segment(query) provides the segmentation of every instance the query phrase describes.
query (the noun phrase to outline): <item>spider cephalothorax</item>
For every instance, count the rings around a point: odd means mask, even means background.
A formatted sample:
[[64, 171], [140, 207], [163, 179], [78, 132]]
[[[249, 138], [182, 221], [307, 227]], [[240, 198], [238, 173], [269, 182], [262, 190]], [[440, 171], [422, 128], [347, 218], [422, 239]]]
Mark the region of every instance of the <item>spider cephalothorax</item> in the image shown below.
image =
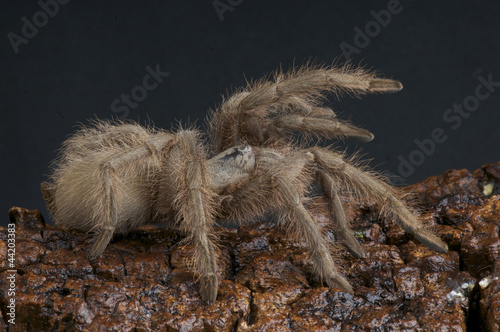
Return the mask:
[[288, 234], [306, 242], [316, 274], [330, 286], [352, 291], [348, 282], [337, 270], [321, 226], [314, 221], [307, 207], [309, 189], [318, 182], [326, 201], [335, 238], [357, 257], [364, 257], [364, 252], [349, 228], [340, 197], [346, 195], [377, 201], [384, 215], [396, 220], [401, 227], [430, 248], [440, 252], [447, 252], [447, 245], [422, 225], [417, 216], [402, 203], [392, 188], [372, 172], [358, 166], [333, 150], [314, 144], [299, 143], [291, 133], [296, 132], [318, 138], [346, 138], [369, 142], [374, 137], [370, 132], [339, 120], [331, 109], [321, 106], [321, 96], [328, 92], [354, 94], [398, 92], [403, 86], [397, 81], [379, 78], [363, 69], [350, 67], [314, 68], [308, 66], [287, 73], [277, 72], [270, 81], [261, 80], [229, 96], [209, 117], [211, 144], [205, 143], [197, 130], [181, 130], [169, 132], [129, 122], [96, 122], [79, 130], [64, 143], [50, 180], [41, 184], [44, 197], [57, 225], [92, 233], [94, 241], [89, 255], [96, 258], [104, 251], [114, 234], [126, 232], [132, 228], [147, 223], [174, 223], [195, 246], [194, 267], [200, 278], [200, 294], [208, 303], [216, 300], [218, 286], [217, 251], [212, 227], [217, 219], [251, 221], [267, 213], [275, 213]]

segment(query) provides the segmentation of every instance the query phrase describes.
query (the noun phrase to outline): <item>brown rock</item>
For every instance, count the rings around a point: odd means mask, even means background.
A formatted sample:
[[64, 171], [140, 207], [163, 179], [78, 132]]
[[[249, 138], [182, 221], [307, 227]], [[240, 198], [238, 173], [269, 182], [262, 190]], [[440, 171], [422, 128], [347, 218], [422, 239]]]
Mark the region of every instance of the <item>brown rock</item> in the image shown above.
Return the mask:
[[303, 297], [292, 306], [292, 314], [291, 318], [297, 328], [307, 329], [310, 327], [314, 327], [318, 329], [327, 329], [332, 328], [335, 330], [339, 330], [344, 322], [349, 322], [358, 308], [362, 308], [367, 301], [363, 298], [346, 292], [333, 289], [321, 288], [314, 289], [306, 290]]
[[485, 204], [476, 210], [474, 212], [471, 217], [473, 223], [479, 225], [483, 225], [483, 223], [493, 223], [500, 226], [500, 195], [491, 195]]
[[447, 330], [460, 331], [466, 331], [466, 316], [470, 307], [470, 303], [469, 299], [472, 291], [477, 281], [466, 272], [461, 271], [459, 272], [442, 272], [428, 273], [423, 276], [423, 284], [425, 288], [426, 296], [418, 298], [411, 304], [413, 312], [415, 313], [420, 325], [429, 331]]
[[500, 183], [500, 162], [495, 162], [497, 163], [491, 163], [483, 165], [482, 167], [474, 172], [474, 176], [480, 180], [483, 185], [483, 186], [488, 183], [492, 182], [497, 184]]
[[267, 252], [256, 255], [251, 263], [240, 272], [236, 278], [236, 282], [245, 286], [256, 292], [269, 292], [282, 286], [285, 279], [287, 287], [300, 287], [303, 289], [308, 287], [308, 282], [305, 274], [294, 265], [290, 261], [286, 256], [286, 252], [282, 252], [272, 253]]
[[485, 277], [498, 269], [500, 250], [499, 227], [494, 224], [487, 224], [484, 226], [479, 227], [470, 235], [466, 236], [462, 242], [461, 253], [464, 264], [464, 268], [474, 276], [481, 278]]
[[480, 306], [481, 320], [482, 326], [485, 330], [489, 331], [493, 331], [497, 332], [500, 331], [500, 279], [498, 274], [487, 277], [480, 281]]
[[[39, 212], [16, 208], [9, 210], [9, 216], [16, 229], [15, 281], [16, 295], [16, 329], [47, 331], [81, 330], [132, 331], [354, 331], [398, 331], [475, 330], [500, 331], [500, 183], [500, 163], [486, 165], [472, 174], [465, 170], [452, 170], [412, 186], [422, 204], [424, 223], [435, 230], [450, 246], [448, 254], [438, 254], [428, 249], [406, 234], [391, 220], [379, 220], [375, 204], [371, 202], [360, 204], [344, 199], [348, 215], [355, 220], [352, 227], [367, 255], [367, 259], [354, 259], [338, 244], [336, 256], [338, 264], [354, 288], [354, 294], [326, 288], [314, 273], [303, 243], [288, 238], [282, 229], [269, 222], [262, 222], [235, 229], [218, 228], [217, 233], [222, 249], [219, 256], [221, 280], [217, 300], [213, 305], [207, 305], [201, 301], [195, 276], [190, 269], [193, 247], [182, 242], [182, 237], [174, 231], [151, 225], [142, 227], [125, 236], [117, 237], [97, 260], [87, 259], [88, 239], [84, 233], [63, 230], [46, 224]], [[9, 262], [6, 227], [0, 229], [0, 332], [7, 329], [8, 312], [6, 291], [10, 285]], [[316, 221], [322, 225], [328, 222], [319, 202], [314, 208]]]
[[434, 229], [437, 235], [445, 241], [448, 245], [450, 250], [459, 251], [463, 240], [465, 236], [472, 234], [474, 230], [473, 226], [469, 222], [465, 222], [457, 226], [445, 225], [437, 225]]
[[424, 286], [421, 279], [421, 271], [418, 267], [408, 266], [403, 267], [395, 269], [393, 273], [396, 286], [398, 290], [402, 295], [405, 300], [412, 300], [417, 298], [423, 296], [425, 291]]
[[442, 174], [442, 175], [430, 177], [422, 182], [414, 185], [409, 186], [409, 189], [417, 194], [422, 202], [422, 203], [435, 206], [444, 198], [447, 196], [457, 195], [461, 194], [473, 197], [479, 197], [482, 193], [482, 189], [476, 178], [468, 171], [464, 169], [460, 170], [449, 170]]
[[418, 267], [423, 273], [427, 273], [445, 271], [459, 271], [459, 252], [451, 251], [445, 254], [435, 252], [420, 244], [416, 244], [411, 241], [399, 247], [400, 248], [402, 257], [407, 265]]

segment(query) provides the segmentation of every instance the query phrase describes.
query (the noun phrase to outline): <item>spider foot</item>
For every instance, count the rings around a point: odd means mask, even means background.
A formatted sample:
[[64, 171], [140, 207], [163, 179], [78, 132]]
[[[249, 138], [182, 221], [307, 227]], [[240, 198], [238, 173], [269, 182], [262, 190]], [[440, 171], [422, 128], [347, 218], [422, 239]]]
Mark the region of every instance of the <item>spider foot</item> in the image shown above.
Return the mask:
[[218, 290], [218, 279], [216, 275], [214, 274], [210, 274], [208, 275], [202, 276], [200, 279], [200, 293], [202, 300], [208, 304], [213, 304], [215, 301], [217, 296]]
[[341, 289], [350, 293], [353, 293], [353, 289], [349, 282], [343, 276], [336, 274], [338, 275], [333, 275], [329, 277], [325, 277], [324, 280], [326, 284], [327, 284], [329, 288], [334, 288]]
[[89, 258], [93, 260], [94, 259], [98, 258], [103, 252], [106, 248], [113, 237], [115, 229], [114, 227], [106, 227], [101, 230], [101, 232], [95, 235], [94, 242], [89, 252]]
[[446, 253], [448, 252], [448, 248], [447, 244], [436, 235], [428, 230], [423, 228], [422, 229], [418, 229], [418, 231], [413, 232], [414, 237], [417, 239], [423, 244], [429, 248], [437, 252], [442, 253]]
[[398, 81], [393, 80], [389, 79], [373, 79], [369, 82], [369, 86], [368, 90], [371, 92], [393, 93], [397, 92], [403, 89], [403, 85]]

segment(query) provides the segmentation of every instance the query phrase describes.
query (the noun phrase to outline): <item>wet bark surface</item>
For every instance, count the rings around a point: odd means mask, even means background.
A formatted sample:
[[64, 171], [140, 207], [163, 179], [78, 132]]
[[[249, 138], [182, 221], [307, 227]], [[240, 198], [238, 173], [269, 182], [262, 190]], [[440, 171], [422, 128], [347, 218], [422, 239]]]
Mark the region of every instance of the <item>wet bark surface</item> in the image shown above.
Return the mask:
[[[39, 212], [15, 207], [9, 211], [10, 222], [15, 223], [15, 325], [8, 325], [8, 291], [10, 270], [7, 247], [8, 229], [0, 229], [0, 331], [77, 331], [81, 330], [126, 331], [440, 331], [500, 331], [500, 163], [486, 165], [472, 173], [466, 170], [451, 170], [404, 189], [415, 192], [425, 221], [451, 248], [447, 254], [434, 253], [405, 233], [391, 220], [379, 220], [375, 204], [346, 204], [353, 228], [367, 255], [365, 259], [352, 258], [340, 245], [335, 258], [354, 289], [354, 294], [325, 287], [313, 273], [304, 245], [290, 240], [282, 229], [269, 222], [260, 222], [235, 229], [217, 228], [217, 235], [221, 243], [219, 292], [216, 303], [208, 306], [200, 300], [196, 278], [190, 269], [190, 260], [193, 250], [176, 231], [154, 226], [143, 227], [125, 236], [117, 237], [97, 260], [89, 260], [87, 256], [89, 241], [85, 234], [47, 225]], [[314, 213], [319, 223], [328, 221], [320, 210]]]

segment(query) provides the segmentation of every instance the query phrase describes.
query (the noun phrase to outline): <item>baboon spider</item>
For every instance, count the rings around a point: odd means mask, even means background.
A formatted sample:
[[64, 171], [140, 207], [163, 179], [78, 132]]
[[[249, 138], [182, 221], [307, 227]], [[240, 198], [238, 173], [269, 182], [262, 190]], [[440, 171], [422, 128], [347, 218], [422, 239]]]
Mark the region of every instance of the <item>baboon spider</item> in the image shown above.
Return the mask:
[[[370, 132], [339, 120], [331, 109], [323, 106], [320, 102], [325, 93], [360, 95], [368, 93], [392, 93], [402, 89], [401, 82], [389, 79], [383, 79], [364, 69], [346, 65], [341, 67], [320, 67], [306, 66], [287, 72], [278, 71], [271, 79], [254, 82], [230, 95], [208, 117], [210, 144], [203, 142], [201, 131], [193, 129], [181, 129], [176, 132], [141, 126], [133, 122], [110, 122], [94, 121], [91, 126], [83, 127], [64, 142], [49, 181], [41, 184], [44, 197], [57, 225], [92, 233], [94, 241], [89, 254], [93, 259], [103, 252], [114, 235], [147, 223], [174, 223], [195, 246], [194, 267], [199, 277], [201, 298], [210, 303], [216, 300], [218, 289], [217, 249], [212, 227], [218, 218], [241, 222], [252, 220], [267, 213], [274, 213], [290, 235], [305, 242], [316, 273], [328, 286], [352, 291], [350, 284], [337, 270], [322, 229], [313, 219], [306, 206], [311, 187], [318, 183], [327, 202], [331, 221], [330, 229], [355, 257], [364, 258], [363, 250], [350, 229], [339, 195], [349, 195], [378, 202], [384, 215], [395, 220], [405, 230], [434, 251], [447, 252], [447, 245], [422, 225], [417, 216], [402, 203], [393, 189], [371, 171], [362, 168], [341, 154], [319, 145], [321, 138], [345, 138], [366, 142], [374, 138]], [[304, 133], [309, 139], [299, 140], [292, 132]]]

